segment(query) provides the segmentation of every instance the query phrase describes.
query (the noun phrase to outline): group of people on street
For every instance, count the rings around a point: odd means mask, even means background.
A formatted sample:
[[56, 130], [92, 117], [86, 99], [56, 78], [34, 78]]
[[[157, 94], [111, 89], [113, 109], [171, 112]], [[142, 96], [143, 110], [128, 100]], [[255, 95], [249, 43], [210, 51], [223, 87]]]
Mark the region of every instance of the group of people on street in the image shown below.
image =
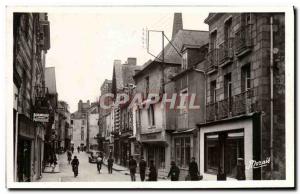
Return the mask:
[[[137, 167], [139, 167], [140, 179], [141, 181], [145, 181], [146, 175], [147, 164], [143, 157], [141, 157], [141, 159], [139, 163], [139, 165], [137, 165], [137, 161], [132, 157], [134, 156], [130, 156], [128, 165], [130, 173], [131, 181], [136, 181], [136, 171]], [[188, 175], [185, 180], [197, 181], [202, 179], [199, 172], [198, 166], [195, 160], [195, 157], [192, 157], [192, 160], [189, 165], [189, 170]], [[172, 182], [173, 181], [179, 181], [180, 170], [179, 168], [173, 160], [170, 168], [167, 178], [170, 178]], [[73, 159], [72, 161], [72, 151], [69, 150], [67, 151], [68, 163], [72, 165], [72, 169], [74, 173], [74, 177], [78, 177], [78, 171], [79, 161], [76, 155]], [[158, 174], [153, 160], [150, 160], [149, 167], [148, 181], [157, 181]], [[104, 158], [103, 160], [103, 154], [99, 154], [96, 159], [97, 169], [97, 170], [100, 174]], [[112, 171], [114, 160], [111, 154], [110, 154], [108, 160], [107, 158], [107, 162], [108, 174], [112, 174], [113, 170]]]
[[[198, 166], [195, 160], [195, 157], [193, 157], [192, 160], [189, 165], [189, 172], [187, 178], [186, 176], [186, 180], [196, 181], [201, 180], [201, 177], [198, 168]], [[179, 181], [180, 170], [179, 168], [173, 160], [171, 163], [171, 167], [168, 174], [167, 178], [170, 178], [172, 182], [173, 181]], [[157, 181], [157, 177], [158, 177], [156, 168], [153, 160], [150, 160], [149, 168], [148, 181]], [[131, 156], [130, 157], [129, 164], [129, 168], [131, 179], [131, 181], [136, 181], [136, 177], [135, 176], [137, 167], [137, 163], [135, 159]], [[143, 157], [142, 156], [139, 165], [140, 179], [141, 181], [145, 181], [146, 172], [147, 164]]]

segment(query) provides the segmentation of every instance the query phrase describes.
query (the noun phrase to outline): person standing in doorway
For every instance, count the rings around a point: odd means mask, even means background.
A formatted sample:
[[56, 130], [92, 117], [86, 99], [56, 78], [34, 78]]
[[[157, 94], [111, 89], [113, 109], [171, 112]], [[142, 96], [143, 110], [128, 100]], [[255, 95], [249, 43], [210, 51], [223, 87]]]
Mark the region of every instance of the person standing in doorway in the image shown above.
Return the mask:
[[111, 174], [112, 174], [112, 170], [114, 159], [113, 160], [112, 155], [110, 155], [107, 161], [108, 167], [108, 173]]
[[139, 165], [140, 177], [141, 181], [144, 181], [145, 180], [145, 176], [146, 166], [147, 166], [146, 162], [142, 156], [141, 158], [141, 162], [140, 160]]
[[150, 161], [149, 170], [148, 181], [157, 181], [157, 173], [156, 168], [154, 164], [154, 161], [152, 160]]
[[200, 176], [197, 163], [196, 164], [195, 157], [192, 157], [192, 160], [189, 165], [189, 173], [191, 181], [195, 181], [200, 180]]
[[130, 156], [129, 165], [130, 174], [131, 178], [131, 181], [136, 181], [135, 175], [137, 166], [137, 162], [136, 161], [133, 157], [134, 156]]
[[180, 170], [176, 165], [174, 161], [171, 162], [171, 167], [169, 173], [168, 172], [168, 177], [171, 177], [171, 181], [178, 181], [179, 179]]

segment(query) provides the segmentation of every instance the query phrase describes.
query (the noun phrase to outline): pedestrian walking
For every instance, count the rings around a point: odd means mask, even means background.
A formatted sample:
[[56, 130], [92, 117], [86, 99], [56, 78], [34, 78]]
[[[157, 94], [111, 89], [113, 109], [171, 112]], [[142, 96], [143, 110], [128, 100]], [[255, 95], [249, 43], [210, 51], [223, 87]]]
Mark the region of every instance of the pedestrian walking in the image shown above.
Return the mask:
[[145, 180], [145, 176], [146, 166], [147, 166], [146, 162], [143, 157], [141, 157], [141, 161], [139, 163], [139, 167], [140, 177], [141, 181], [144, 181]]
[[149, 170], [148, 181], [157, 181], [157, 173], [156, 168], [154, 164], [154, 161], [152, 160], [150, 161]]
[[78, 172], [79, 168], [78, 170], [79, 164], [79, 159], [78, 161], [77, 156], [74, 156], [74, 157], [71, 163], [73, 172], [74, 172], [74, 177], [77, 177], [78, 176]]
[[53, 161], [52, 170], [53, 173], [55, 169], [57, 164], [57, 159], [56, 154], [53, 154], [52, 158], [53, 156], [52, 163]]
[[192, 160], [189, 165], [189, 173], [190, 179], [191, 181], [195, 181], [200, 180], [200, 174], [198, 168], [198, 166], [195, 160], [195, 157], [192, 157]]
[[101, 154], [99, 154], [96, 160], [97, 165], [97, 169], [100, 175], [101, 167], [102, 169], [103, 158], [99, 155]]
[[131, 181], [136, 181], [135, 175], [137, 166], [137, 162], [136, 161], [133, 157], [134, 156], [130, 156], [129, 165], [130, 174], [131, 178]]
[[70, 150], [67, 151], [68, 164], [70, 164], [72, 159], [72, 154]]
[[174, 161], [171, 162], [171, 167], [169, 173], [168, 172], [168, 177], [171, 177], [171, 181], [178, 181], [179, 179], [180, 170], [179, 169], [176, 165]]
[[108, 173], [111, 174], [112, 174], [112, 169], [114, 160], [111, 155], [110, 155], [107, 161], [108, 167]]

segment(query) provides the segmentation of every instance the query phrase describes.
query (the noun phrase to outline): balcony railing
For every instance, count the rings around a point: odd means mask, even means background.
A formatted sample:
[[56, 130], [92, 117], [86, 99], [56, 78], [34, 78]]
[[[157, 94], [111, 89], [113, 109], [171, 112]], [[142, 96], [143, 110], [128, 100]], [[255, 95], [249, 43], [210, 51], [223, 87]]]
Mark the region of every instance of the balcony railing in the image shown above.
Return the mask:
[[219, 57], [218, 61], [220, 65], [227, 64], [231, 62], [232, 62], [233, 58], [233, 40], [235, 39], [231, 38], [229, 38], [226, 40], [221, 44], [220, 44], [219, 48], [219, 52], [218, 57]]
[[206, 120], [208, 121], [212, 121], [216, 119], [218, 115], [218, 103], [209, 103], [211, 104], [207, 104], [206, 107], [207, 112], [206, 116]]
[[207, 71], [208, 72], [210, 72], [216, 70], [218, 66], [218, 49], [215, 48], [215, 49], [210, 50], [207, 55], [208, 64]]
[[252, 89], [248, 89], [247, 91], [241, 93], [230, 98], [226, 98], [223, 100], [219, 101], [215, 103], [211, 103], [206, 105], [206, 120], [208, 121], [212, 121], [219, 120], [227, 118], [234, 116], [237, 116], [253, 112], [254, 108], [252, 103], [253, 91]]
[[238, 56], [246, 51], [251, 50], [249, 49], [253, 46], [252, 45], [252, 25], [248, 24], [249, 25], [244, 25], [242, 26], [236, 31], [235, 36], [235, 51]]

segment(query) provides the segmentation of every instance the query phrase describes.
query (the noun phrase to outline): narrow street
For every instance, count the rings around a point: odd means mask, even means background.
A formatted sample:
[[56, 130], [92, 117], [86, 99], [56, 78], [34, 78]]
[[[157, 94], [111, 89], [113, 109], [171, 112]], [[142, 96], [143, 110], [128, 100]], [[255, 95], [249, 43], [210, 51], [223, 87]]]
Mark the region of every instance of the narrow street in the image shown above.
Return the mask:
[[[67, 158], [66, 154], [59, 155], [58, 161], [59, 167], [59, 171], [61, 172], [55, 173], [43, 173], [42, 178], [38, 181], [43, 182], [87, 182], [110, 181], [130, 181], [130, 176], [124, 173], [117, 171], [114, 170], [112, 174], [108, 174], [108, 170], [106, 166], [102, 165], [101, 173], [99, 174], [97, 170], [96, 164], [89, 163], [88, 160], [88, 154], [84, 152], [80, 152], [79, 154], [74, 152], [74, 153], [78, 158], [80, 163], [79, 166], [79, 175], [75, 179], [72, 169], [71, 165], [68, 164]], [[138, 175], [137, 177], [137, 181], [139, 181]]]

